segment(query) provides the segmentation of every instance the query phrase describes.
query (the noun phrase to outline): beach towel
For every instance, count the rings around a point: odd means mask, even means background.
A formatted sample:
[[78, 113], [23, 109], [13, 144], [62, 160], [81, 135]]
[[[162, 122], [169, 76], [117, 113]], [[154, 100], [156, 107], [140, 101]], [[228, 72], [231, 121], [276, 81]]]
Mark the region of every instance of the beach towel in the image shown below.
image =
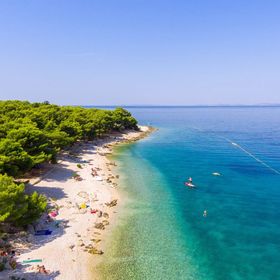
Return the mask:
[[23, 260], [25, 261], [21, 262], [25, 264], [32, 263], [42, 262], [42, 259], [34, 259], [30, 260]]
[[87, 207], [88, 206], [84, 203], [83, 202], [80, 206], [80, 209], [86, 209]]
[[48, 216], [55, 217], [58, 215], [58, 211], [52, 211], [48, 214], [50, 215]]

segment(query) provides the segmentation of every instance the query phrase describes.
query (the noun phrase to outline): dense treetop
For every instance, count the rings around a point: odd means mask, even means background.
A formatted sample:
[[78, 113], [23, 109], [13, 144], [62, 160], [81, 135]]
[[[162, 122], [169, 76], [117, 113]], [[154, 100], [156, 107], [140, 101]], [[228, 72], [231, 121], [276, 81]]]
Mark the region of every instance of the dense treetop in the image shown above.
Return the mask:
[[55, 162], [57, 153], [61, 149], [71, 144], [80, 139], [90, 140], [103, 135], [111, 131], [119, 131], [125, 129], [137, 129], [137, 122], [128, 111], [118, 108], [114, 110], [88, 109], [81, 107], [52, 105], [47, 102], [41, 103], [30, 103], [26, 101], [0, 101], [0, 173], [14, 176], [18, 176], [29, 170], [36, 165], [46, 161], [51, 161]]
[[18, 184], [13, 181], [13, 178], [6, 175], [0, 175], [0, 231], [2, 223], [7, 223], [12, 224], [18, 226], [23, 226], [28, 224], [39, 218], [46, 208], [47, 202], [46, 198], [42, 195], [40, 195], [36, 192], [34, 192], [30, 195], [25, 194], [25, 185], [22, 183]]
[[0, 101], [0, 231], [2, 226], [7, 223], [18, 226], [23, 226], [28, 224], [40, 217], [45, 210], [47, 201], [45, 197], [36, 193], [29, 195], [25, 194], [25, 185], [16, 183], [11, 176], [17, 177], [23, 174], [39, 164], [47, 161], [56, 162], [57, 153], [62, 149], [72, 144], [78, 140], [91, 140], [112, 131], [120, 131], [124, 129], [138, 129], [137, 122], [128, 111], [118, 108], [114, 110], [88, 109], [81, 107], [52, 105], [47, 102], [41, 103], [32, 103], [20, 101]]

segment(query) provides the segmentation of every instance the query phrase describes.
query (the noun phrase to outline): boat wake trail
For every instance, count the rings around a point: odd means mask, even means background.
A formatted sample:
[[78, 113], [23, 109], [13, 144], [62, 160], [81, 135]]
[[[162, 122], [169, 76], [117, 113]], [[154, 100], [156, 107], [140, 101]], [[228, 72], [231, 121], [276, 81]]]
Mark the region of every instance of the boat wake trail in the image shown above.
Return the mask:
[[[241, 146], [238, 143], [234, 142], [230, 139], [226, 137], [212, 133], [216, 136], [225, 140], [231, 144], [232, 145], [239, 149], [245, 153], [256, 161], [276, 174], [280, 175], [280, 171], [272, 167], [265, 162], [260, 159]], [[192, 128], [201, 132], [205, 133], [206, 132], [197, 127], [192, 127]]]
[[228, 142], [232, 144], [232, 145], [236, 147], [248, 155], [259, 163], [261, 164], [275, 173], [279, 175], [280, 175], [280, 172], [263, 161], [258, 158], [247, 150], [238, 144], [225, 137], [221, 137], [223, 138]]

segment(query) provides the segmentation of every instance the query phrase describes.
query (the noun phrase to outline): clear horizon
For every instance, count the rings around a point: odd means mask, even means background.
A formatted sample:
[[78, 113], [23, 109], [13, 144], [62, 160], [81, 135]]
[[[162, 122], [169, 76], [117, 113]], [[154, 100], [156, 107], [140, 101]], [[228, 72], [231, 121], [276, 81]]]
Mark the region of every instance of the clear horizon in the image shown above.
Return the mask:
[[[175, 105], [177, 104], [171, 105], [151, 104], [133, 104], [129, 105], [123, 104], [115, 104], [109, 105], [103, 104], [99, 105], [89, 104], [88, 105], [84, 104], [74, 104], [74, 106], [79, 106], [92, 107], [96, 106], [97, 107], [280, 107], [280, 104], [276, 103], [272, 103], [274, 104], [214, 104], [210, 105], [204, 104], [184, 105]], [[65, 105], [70, 105], [68, 104], [62, 104]]]
[[1, 15], [0, 20], [0, 66], [1, 100], [16, 99], [34, 102], [47, 101], [58, 104], [86, 104], [98, 106], [120, 104], [124, 106], [177, 106], [182, 103], [186, 106], [246, 105], [280, 104], [280, 35], [280, 1], [233, 1], [207, 0], [202, 2], [177, 0], [173, 1], [146, 0], [92, 1], [67, 1], [5, 0], [0, 2]]

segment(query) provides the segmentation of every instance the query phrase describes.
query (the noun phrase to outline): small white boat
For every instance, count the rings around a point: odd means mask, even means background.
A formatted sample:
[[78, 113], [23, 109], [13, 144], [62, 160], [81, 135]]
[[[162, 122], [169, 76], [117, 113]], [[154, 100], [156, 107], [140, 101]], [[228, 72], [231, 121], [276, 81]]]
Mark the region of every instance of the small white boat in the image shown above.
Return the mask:
[[217, 172], [212, 173], [213, 176], [221, 176], [221, 174]]

